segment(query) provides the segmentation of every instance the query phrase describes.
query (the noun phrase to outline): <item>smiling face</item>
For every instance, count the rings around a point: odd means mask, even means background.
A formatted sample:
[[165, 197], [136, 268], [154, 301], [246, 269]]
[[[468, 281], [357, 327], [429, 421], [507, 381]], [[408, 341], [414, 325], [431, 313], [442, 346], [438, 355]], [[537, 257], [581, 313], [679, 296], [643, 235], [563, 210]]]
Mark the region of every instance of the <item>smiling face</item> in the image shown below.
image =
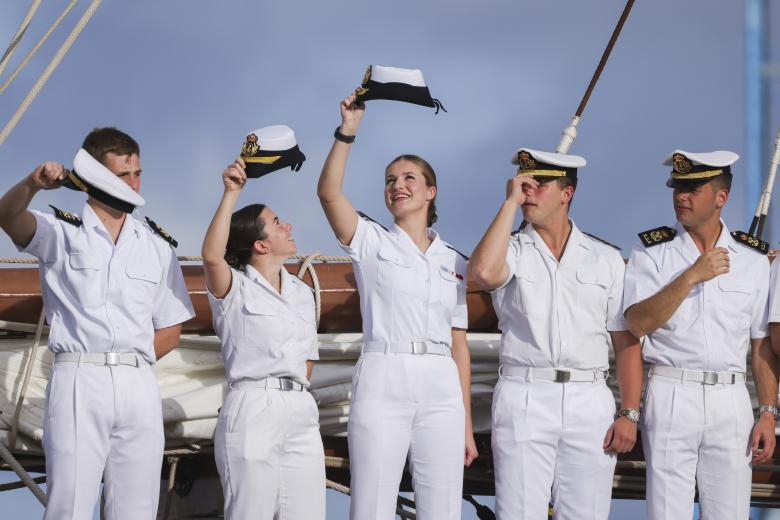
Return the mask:
[[523, 187], [526, 195], [526, 200], [522, 207], [524, 219], [533, 224], [543, 224], [553, 218], [566, 215], [574, 190], [573, 186], [569, 186], [562, 188], [560, 183], [554, 179], [546, 178], [538, 178], [539, 186], [535, 188], [528, 186]]
[[678, 187], [673, 190], [673, 201], [675, 213], [678, 221], [686, 228], [694, 228], [720, 219], [720, 211], [727, 201], [729, 192], [717, 183], [711, 181], [696, 187]]
[[265, 238], [255, 242], [256, 252], [263, 254], [269, 254], [277, 257], [286, 258], [297, 253], [297, 248], [291, 234], [292, 224], [281, 220], [269, 207], [265, 207], [261, 212], [259, 217], [263, 222], [263, 231]]
[[386, 205], [396, 221], [407, 218], [411, 215], [419, 214], [427, 223], [428, 217], [428, 207], [435, 198], [437, 191], [435, 186], [429, 186], [421, 167], [408, 160], [402, 159], [393, 162], [388, 167], [385, 174], [385, 184], [384, 193]]
[[101, 162], [105, 166], [132, 189], [137, 193], [140, 191], [140, 183], [141, 169], [139, 154], [119, 155], [113, 152], [107, 152], [104, 156]]

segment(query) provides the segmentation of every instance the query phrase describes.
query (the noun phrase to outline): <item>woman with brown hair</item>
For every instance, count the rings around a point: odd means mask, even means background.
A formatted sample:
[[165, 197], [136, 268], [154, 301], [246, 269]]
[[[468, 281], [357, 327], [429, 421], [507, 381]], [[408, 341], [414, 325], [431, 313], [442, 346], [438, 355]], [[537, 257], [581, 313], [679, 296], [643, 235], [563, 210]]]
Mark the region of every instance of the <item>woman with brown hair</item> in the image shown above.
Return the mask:
[[387, 166], [384, 177], [384, 201], [395, 222], [389, 230], [357, 213], [341, 190], [349, 151], [366, 107], [355, 101], [357, 91], [341, 102], [341, 123], [319, 180], [318, 195], [329, 222], [343, 248], [352, 259], [361, 301], [363, 324], [363, 350], [354, 373], [348, 429], [352, 495], [350, 516], [352, 520], [391, 519], [395, 516], [396, 498], [407, 454], [410, 459], [418, 518], [422, 520], [460, 519], [463, 467], [478, 457], [471, 426], [470, 399], [470, 358], [466, 341], [467, 318], [466, 291], [467, 259], [446, 244], [430, 226], [436, 221], [435, 200], [437, 193], [435, 172], [425, 160], [415, 155], [400, 155]]

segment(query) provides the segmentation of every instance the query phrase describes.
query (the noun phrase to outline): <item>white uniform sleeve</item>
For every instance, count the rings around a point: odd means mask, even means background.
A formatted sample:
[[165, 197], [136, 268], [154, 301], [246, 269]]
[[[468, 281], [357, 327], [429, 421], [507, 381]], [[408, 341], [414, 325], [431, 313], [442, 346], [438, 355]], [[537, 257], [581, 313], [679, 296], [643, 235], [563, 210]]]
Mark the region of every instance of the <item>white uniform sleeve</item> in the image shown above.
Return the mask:
[[510, 238], [506, 258], [506, 264], [508, 268], [508, 274], [506, 279], [502, 282], [500, 286], [489, 292], [495, 292], [505, 288], [516, 274], [517, 259], [519, 255], [519, 242], [513, 238]]
[[656, 294], [662, 287], [658, 270], [656, 264], [642, 245], [638, 244], [632, 250], [625, 272], [623, 300], [623, 314], [625, 315], [626, 310], [632, 306]]
[[213, 314], [217, 314], [224, 315], [232, 305], [233, 302], [237, 299], [237, 295], [240, 291], [240, 287], [239, 287], [243, 273], [230, 267], [231, 275], [231, 284], [229, 289], [223, 298], [216, 298], [207, 286], [207, 296]]
[[620, 254], [616, 252], [614, 256], [610, 258], [611, 284], [608, 291], [607, 308], [607, 320], [606, 327], [608, 331], [613, 332], [628, 330], [627, 324], [623, 314], [623, 299], [625, 268], [625, 264]]
[[184, 322], [195, 316], [194, 310], [185, 284], [181, 268], [172, 248], [168, 247], [169, 258], [167, 263], [164, 267], [163, 275], [158, 295], [155, 300], [155, 306], [152, 317], [154, 330], [173, 326]]
[[[772, 321], [769, 317], [769, 304], [768, 299], [770, 283], [770, 269], [768, 257], [762, 256], [762, 262], [760, 262], [760, 271], [750, 275], [756, 280], [757, 287], [756, 298], [751, 318], [750, 335], [751, 339], [761, 339], [769, 336], [768, 326], [768, 322]], [[777, 268], [772, 270], [776, 272]]]
[[26, 247], [16, 246], [18, 250], [36, 257], [43, 263], [50, 263], [56, 260], [58, 252], [63, 251], [58, 245], [57, 235], [61, 225], [53, 215], [34, 210], [31, 211], [36, 220], [36, 229], [33, 237]]
[[355, 233], [349, 246], [339, 243], [342, 248], [354, 261], [359, 262], [371, 254], [378, 248], [381, 241], [380, 233], [385, 232], [378, 224], [367, 221], [363, 217], [358, 217], [358, 221]]
[[320, 359], [319, 354], [319, 342], [316, 334], [313, 339], [310, 351], [307, 360], [311, 361], [315, 361]]
[[[457, 302], [452, 315], [452, 328], [468, 329], [467, 289], [467, 284], [465, 280], [457, 284]], [[460, 273], [467, 273], [467, 262], [459, 255], [457, 255], [456, 266], [456, 271]]]
[[769, 298], [768, 321], [770, 323], [780, 323], [780, 285], [780, 262], [774, 261], [771, 265], [771, 269], [769, 289]]

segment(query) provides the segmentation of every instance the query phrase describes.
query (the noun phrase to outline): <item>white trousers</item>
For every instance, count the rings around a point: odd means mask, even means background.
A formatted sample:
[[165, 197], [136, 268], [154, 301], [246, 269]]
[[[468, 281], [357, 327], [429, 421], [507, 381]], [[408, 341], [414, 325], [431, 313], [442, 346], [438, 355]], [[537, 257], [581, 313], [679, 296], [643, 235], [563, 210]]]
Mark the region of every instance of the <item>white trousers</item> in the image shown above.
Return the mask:
[[91, 519], [98, 496], [101, 475], [104, 481], [105, 517], [110, 520], [153, 520], [157, 514], [164, 440], [161, 403], [157, 381], [150, 366], [134, 367], [122, 365], [112, 366], [59, 362], [53, 365], [47, 388], [44, 422], [44, 447], [46, 458], [48, 503], [44, 520]]
[[319, 412], [316, 402], [309, 392], [269, 390], [262, 388], [231, 389], [220, 412], [215, 437], [215, 458], [223, 489], [225, 512], [225, 518], [229, 520], [325, 520], [325, 477], [324, 452], [319, 427]]
[[409, 454], [417, 516], [421, 520], [453, 520], [461, 518], [465, 431], [465, 414], [457, 367], [451, 357], [431, 355], [364, 353], [359, 360], [354, 374], [348, 428], [351, 480], [350, 520], [391, 520], [395, 518], [396, 502], [405, 462]]
[[643, 442], [647, 468], [647, 497], [648, 517], [653, 520], [684, 520], [692, 518], [695, 488], [698, 484], [701, 517], [710, 520], [748, 520], [751, 479], [750, 435], [754, 422], [749, 394], [744, 383], [708, 385], [676, 380], [652, 374], [649, 380], [646, 394], [643, 427]]
[[494, 391], [492, 414], [492, 445], [496, 492], [496, 514], [498, 520], [537, 520], [547, 518], [549, 502], [553, 504], [553, 518], [557, 520], [604, 520], [608, 518], [616, 457], [603, 451], [603, 443], [607, 430], [614, 421], [615, 405], [613, 395], [604, 382], [582, 383], [528, 382], [518, 378], [501, 377]]

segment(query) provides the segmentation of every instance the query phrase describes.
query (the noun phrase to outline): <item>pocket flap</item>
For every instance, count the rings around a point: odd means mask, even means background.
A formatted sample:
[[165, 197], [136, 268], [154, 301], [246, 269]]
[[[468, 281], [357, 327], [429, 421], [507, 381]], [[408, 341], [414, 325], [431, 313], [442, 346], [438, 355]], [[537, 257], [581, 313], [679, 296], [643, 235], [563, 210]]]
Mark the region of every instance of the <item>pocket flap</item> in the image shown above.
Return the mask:
[[280, 316], [279, 311], [272, 305], [260, 298], [247, 297], [244, 302], [244, 308], [247, 313], [255, 315]]
[[717, 278], [720, 290], [727, 292], [736, 292], [750, 294], [753, 290], [752, 286], [747, 280], [734, 276], [722, 275]]
[[84, 252], [71, 252], [69, 255], [69, 263], [71, 268], [78, 269], [94, 269], [96, 270], [100, 268], [99, 259], [90, 253]]
[[413, 264], [412, 259], [404, 255], [395, 248], [389, 245], [385, 245], [379, 249], [378, 255], [380, 259], [385, 260], [402, 267], [412, 267]]
[[439, 271], [441, 278], [447, 281], [452, 282], [458, 283], [465, 284], [465, 278], [462, 274], [459, 278], [457, 273], [448, 269], [444, 266], [442, 266]]
[[126, 273], [129, 278], [147, 281], [155, 284], [160, 283], [162, 275], [162, 270], [159, 266], [148, 263], [128, 263], [126, 270]]
[[591, 264], [586, 264], [578, 267], [576, 274], [576, 278], [580, 283], [598, 285], [604, 287], [608, 287], [608, 274], [602, 266]]

